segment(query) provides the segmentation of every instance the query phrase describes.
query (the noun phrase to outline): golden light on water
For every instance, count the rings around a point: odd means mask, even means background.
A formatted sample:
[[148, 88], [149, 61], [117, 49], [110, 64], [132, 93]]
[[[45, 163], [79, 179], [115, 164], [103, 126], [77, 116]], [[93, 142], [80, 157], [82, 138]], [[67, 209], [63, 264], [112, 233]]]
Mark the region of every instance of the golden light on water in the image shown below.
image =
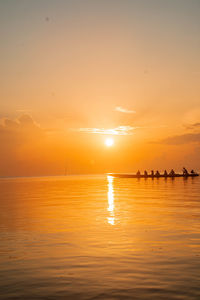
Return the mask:
[[108, 222], [109, 224], [114, 225], [115, 225], [114, 210], [114, 196], [113, 181], [113, 177], [111, 176], [107, 176], [108, 184], [108, 207], [107, 209], [109, 213]]
[[112, 138], [106, 138], [105, 141], [105, 145], [108, 147], [110, 147], [114, 145], [114, 139]]

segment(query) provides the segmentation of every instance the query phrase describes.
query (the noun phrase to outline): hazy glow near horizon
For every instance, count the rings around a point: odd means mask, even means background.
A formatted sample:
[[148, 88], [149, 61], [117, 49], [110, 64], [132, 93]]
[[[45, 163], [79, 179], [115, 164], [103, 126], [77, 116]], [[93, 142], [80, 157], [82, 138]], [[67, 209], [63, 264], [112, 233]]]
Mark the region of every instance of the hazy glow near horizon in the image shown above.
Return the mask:
[[128, 1], [105, 0], [97, 1], [87, 0], [65, 1], [61, 0], [25, 1], [0, 1], [0, 35], [1, 43], [0, 58], [2, 62], [0, 73], [0, 91], [1, 95], [0, 116], [0, 176], [17, 176], [63, 174], [65, 162], [69, 165], [72, 173], [93, 173], [116, 172], [132, 172], [138, 169], [179, 169], [184, 165], [188, 168], [200, 169], [199, 151], [200, 135], [200, 61], [199, 57], [200, 47], [199, 31], [200, 27], [200, 1], [194, 0], [160, 1], [156, 0]]

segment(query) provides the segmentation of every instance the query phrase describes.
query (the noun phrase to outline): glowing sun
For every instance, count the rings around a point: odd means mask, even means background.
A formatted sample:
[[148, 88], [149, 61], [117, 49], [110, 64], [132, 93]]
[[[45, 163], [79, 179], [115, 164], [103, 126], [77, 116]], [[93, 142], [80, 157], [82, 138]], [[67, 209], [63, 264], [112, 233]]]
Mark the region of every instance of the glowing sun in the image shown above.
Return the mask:
[[113, 146], [114, 142], [113, 138], [106, 138], [105, 140], [105, 144], [108, 148], [109, 147]]

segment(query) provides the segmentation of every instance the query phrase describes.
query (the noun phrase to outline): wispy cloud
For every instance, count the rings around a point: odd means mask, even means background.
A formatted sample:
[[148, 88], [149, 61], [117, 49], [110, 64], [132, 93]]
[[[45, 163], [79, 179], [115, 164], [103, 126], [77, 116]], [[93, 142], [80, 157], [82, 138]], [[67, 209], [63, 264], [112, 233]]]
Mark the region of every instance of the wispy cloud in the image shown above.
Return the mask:
[[200, 141], [200, 133], [189, 133], [187, 134], [180, 135], [169, 137], [167, 138], [162, 140], [159, 142], [157, 143], [172, 145], [177, 145], [191, 143], [199, 143]]
[[191, 124], [185, 126], [186, 129], [191, 130], [199, 129], [200, 127], [200, 122], [195, 123]]
[[120, 106], [116, 106], [118, 107], [115, 107], [115, 111], [116, 111], [128, 114], [133, 114], [137, 112], [135, 110], [131, 110], [124, 108]]
[[192, 124], [193, 126], [194, 127], [200, 127], [200, 122], [199, 122]]
[[29, 109], [20, 109], [16, 110], [16, 111], [23, 114], [27, 114], [31, 112], [31, 110]]
[[110, 135], [132, 135], [134, 130], [138, 128], [139, 127], [125, 126], [119, 126], [115, 128], [105, 129], [107, 128], [83, 128], [75, 129], [75, 131], [77, 131], [85, 133], [99, 134]]

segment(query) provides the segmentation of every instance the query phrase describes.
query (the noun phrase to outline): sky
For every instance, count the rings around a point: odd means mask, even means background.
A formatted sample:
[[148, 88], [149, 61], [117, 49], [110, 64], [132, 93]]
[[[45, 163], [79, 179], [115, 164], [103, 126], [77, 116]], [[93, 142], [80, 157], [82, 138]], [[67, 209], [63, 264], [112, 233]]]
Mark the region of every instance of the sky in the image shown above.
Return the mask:
[[[200, 0], [192, 0], [56, 0], [0, 0], [0, 59], [1, 63], [0, 74], [0, 176], [24, 176], [103, 173], [108, 172], [131, 172], [155, 169], [161, 170], [174, 168], [180, 170], [183, 166], [200, 170], [200, 34]], [[105, 145], [105, 141], [108, 137], [113, 139], [114, 143], [110, 148]]]

